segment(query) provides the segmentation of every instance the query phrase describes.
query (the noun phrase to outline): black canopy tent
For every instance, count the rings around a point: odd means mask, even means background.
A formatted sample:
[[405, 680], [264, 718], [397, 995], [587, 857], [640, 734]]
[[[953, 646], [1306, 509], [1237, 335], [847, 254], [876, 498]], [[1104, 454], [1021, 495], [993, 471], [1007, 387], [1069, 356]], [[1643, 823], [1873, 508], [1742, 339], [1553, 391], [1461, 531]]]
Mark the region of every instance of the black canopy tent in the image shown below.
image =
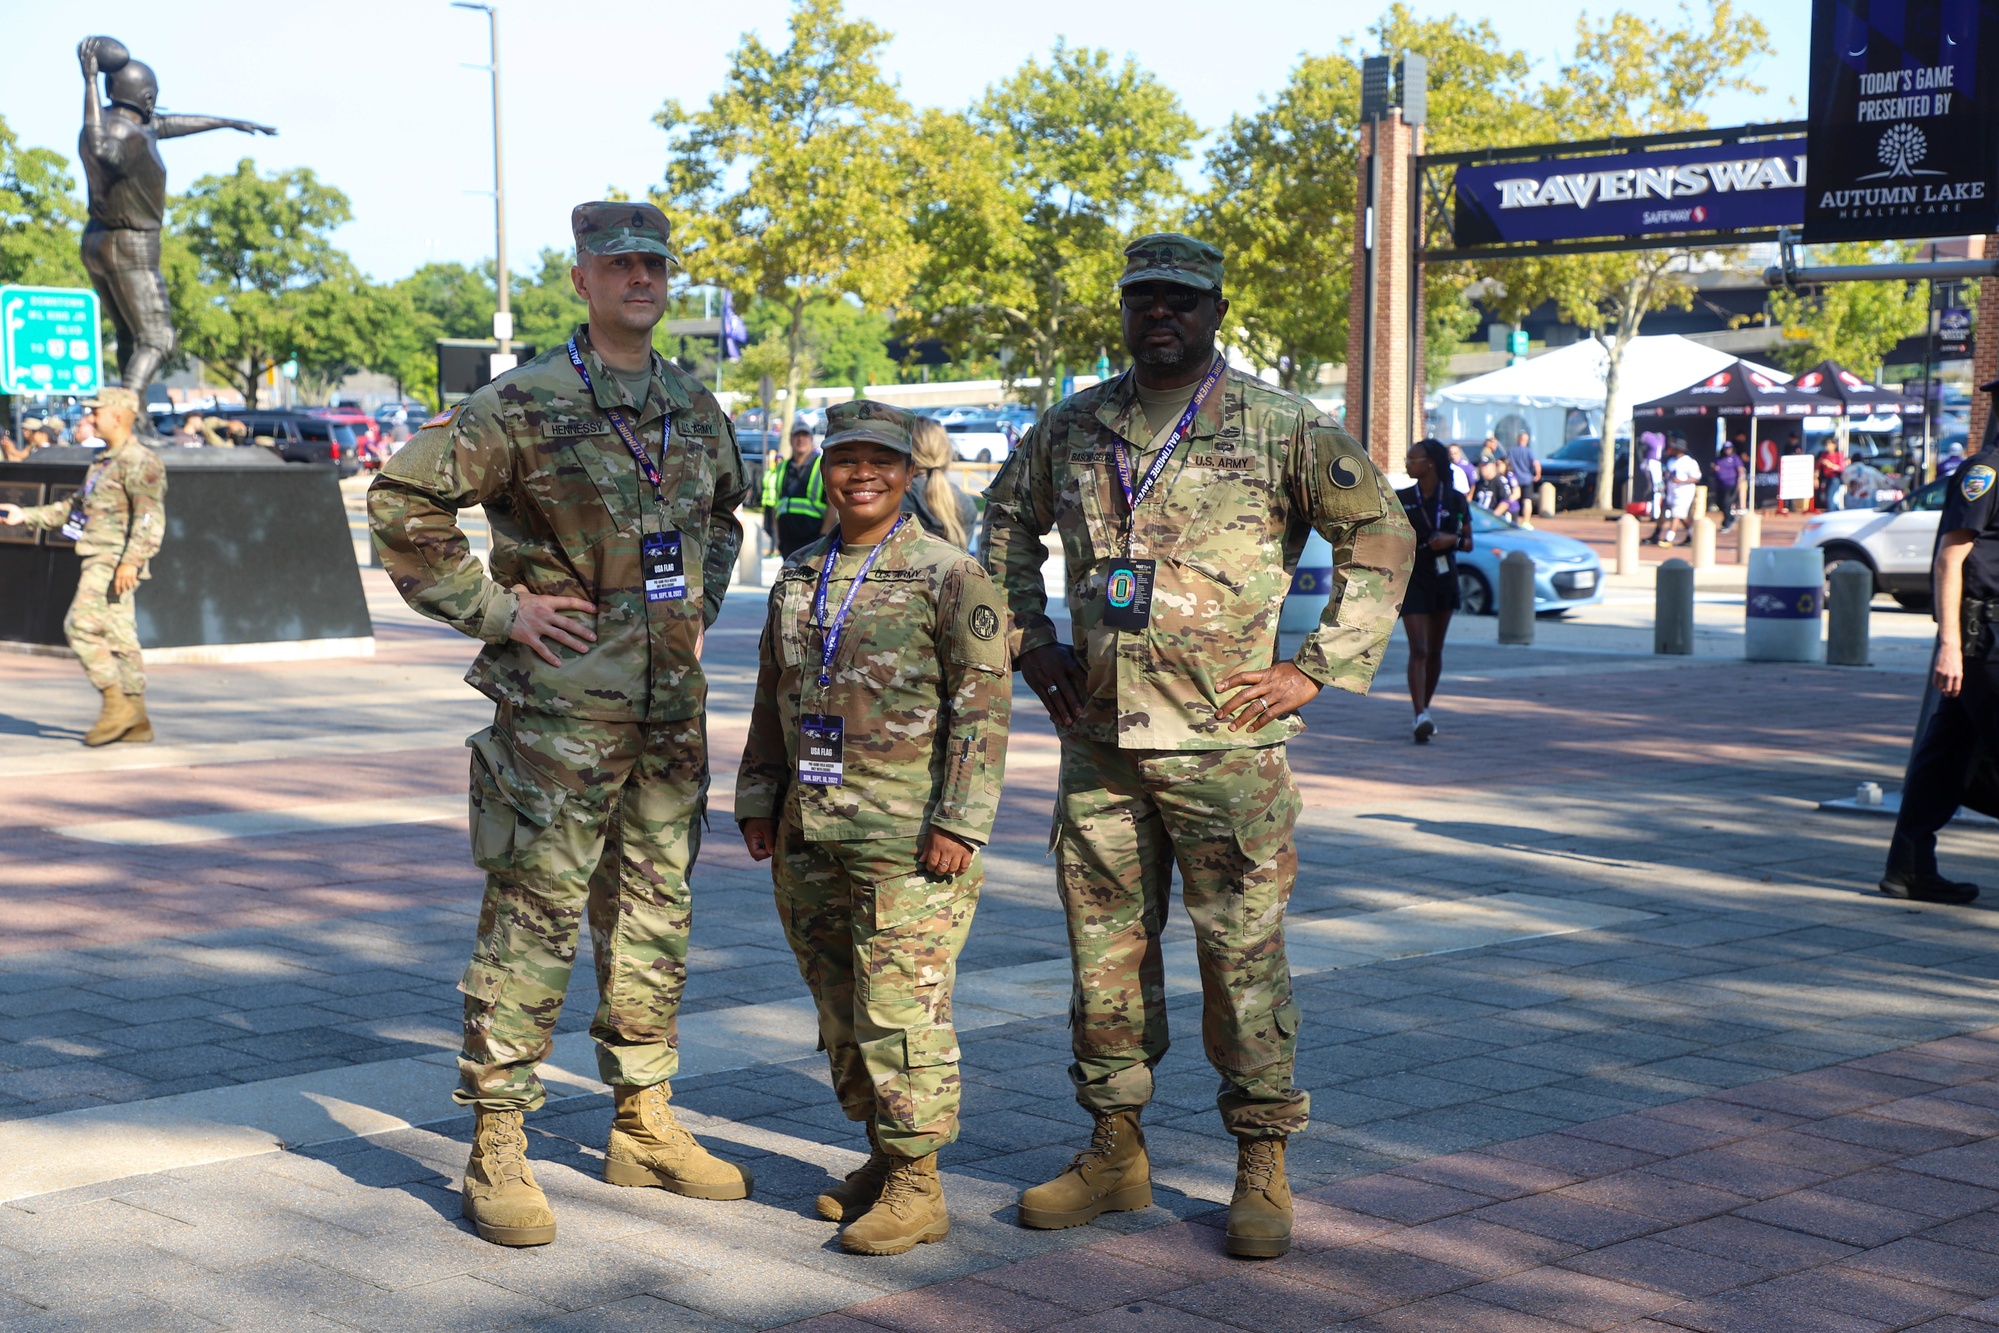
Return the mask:
[[[1758, 505], [1774, 498], [1777, 482], [1776, 449], [1770, 427], [1788, 421], [1801, 428], [1803, 417], [1841, 415], [1846, 411], [1843, 400], [1802, 387], [1797, 381], [1784, 382], [1762, 368], [1738, 360], [1694, 384], [1637, 406], [1632, 411], [1634, 434], [1649, 428], [1682, 436], [1689, 452], [1712, 482], [1712, 466], [1732, 421], [1749, 429]], [[1772, 449], [1757, 448], [1763, 441], [1773, 441]]]
[[1920, 397], [1870, 382], [1828, 358], [1798, 376], [1791, 383], [1796, 388], [1838, 399], [1844, 408], [1841, 412], [1829, 414], [1856, 417], [1876, 415], [1920, 415], [1923, 409]]

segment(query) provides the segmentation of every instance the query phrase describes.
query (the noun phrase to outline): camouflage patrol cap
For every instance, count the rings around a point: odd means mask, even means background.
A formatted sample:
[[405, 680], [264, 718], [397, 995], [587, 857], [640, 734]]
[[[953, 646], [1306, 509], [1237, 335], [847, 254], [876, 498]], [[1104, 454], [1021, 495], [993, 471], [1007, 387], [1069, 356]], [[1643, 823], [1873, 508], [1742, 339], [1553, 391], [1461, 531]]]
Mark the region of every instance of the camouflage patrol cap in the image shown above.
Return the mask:
[[578, 254], [614, 255], [632, 253], [658, 254], [672, 264], [678, 262], [667, 246], [671, 226], [661, 210], [651, 203], [598, 201], [577, 205], [572, 211], [572, 230]]
[[122, 408], [137, 416], [140, 412], [139, 398], [136, 392], [128, 388], [112, 386], [100, 389], [94, 395], [82, 401], [82, 406], [91, 408], [106, 407], [117, 409]]
[[833, 405], [826, 409], [827, 432], [821, 447], [825, 453], [844, 443], [866, 441], [879, 443], [900, 453], [913, 456], [912, 416], [904, 410], [873, 400], [855, 399]]
[[1144, 281], [1166, 282], [1208, 291], [1222, 291], [1224, 264], [1222, 252], [1211, 244], [1180, 233], [1155, 233], [1135, 239], [1125, 248], [1126, 267], [1118, 282], [1120, 288]]

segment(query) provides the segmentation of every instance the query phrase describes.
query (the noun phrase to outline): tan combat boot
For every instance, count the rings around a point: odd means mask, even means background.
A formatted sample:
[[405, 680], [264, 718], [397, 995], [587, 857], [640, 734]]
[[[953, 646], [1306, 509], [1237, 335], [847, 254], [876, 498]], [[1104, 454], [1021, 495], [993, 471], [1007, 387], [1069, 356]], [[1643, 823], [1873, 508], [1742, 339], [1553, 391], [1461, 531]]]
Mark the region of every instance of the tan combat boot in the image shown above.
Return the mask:
[[154, 738], [153, 728], [146, 712], [143, 695], [126, 695], [126, 700], [133, 710], [136, 719], [131, 728], [118, 738], [121, 743], [137, 743], [152, 742]]
[[87, 746], [101, 746], [117, 740], [133, 727], [142, 715], [133, 708], [132, 699], [115, 686], [101, 690], [103, 701], [99, 717], [86, 734], [83, 743]]
[[856, 1220], [873, 1208], [880, 1197], [886, 1177], [898, 1159], [891, 1157], [880, 1148], [875, 1126], [870, 1121], [867, 1132], [872, 1151], [866, 1163], [846, 1175], [843, 1183], [830, 1189], [818, 1196], [816, 1207], [818, 1214], [827, 1221], [842, 1222]]
[[1021, 1226], [1038, 1229], [1060, 1229], [1088, 1223], [1103, 1213], [1147, 1208], [1152, 1204], [1148, 1161], [1137, 1109], [1096, 1116], [1091, 1142], [1054, 1181], [1025, 1190], [1019, 1200], [1018, 1215]]
[[840, 1235], [841, 1245], [847, 1252], [871, 1255], [893, 1255], [907, 1252], [919, 1244], [942, 1240], [949, 1235], [949, 1220], [937, 1167], [936, 1153], [917, 1159], [892, 1159], [878, 1199], [869, 1211], [845, 1227]]
[[711, 1155], [676, 1119], [669, 1102], [670, 1088], [664, 1083], [643, 1088], [617, 1084], [613, 1089], [616, 1111], [606, 1153], [604, 1180], [616, 1186], [659, 1187], [684, 1196], [715, 1201], [748, 1198], [753, 1182], [749, 1170]]
[[1229, 1213], [1226, 1241], [1227, 1253], [1240, 1257], [1272, 1258], [1284, 1255], [1290, 1248], [1294, 1209], [1284, 1167], [1286, 1144], [1285, 1138], [1239, 1139], [1237, 1179]]
[[535, 1180], [527, 1156], [527, 1144], [521, 1111], [489, 1111], [477, 1109], [474, 1138], [462, 1188], [462, 1212], [485, 1241], [505, 1246], [532, 1246], [552, 1243], [556, 1233], [555, 1219], [544, 1194]]

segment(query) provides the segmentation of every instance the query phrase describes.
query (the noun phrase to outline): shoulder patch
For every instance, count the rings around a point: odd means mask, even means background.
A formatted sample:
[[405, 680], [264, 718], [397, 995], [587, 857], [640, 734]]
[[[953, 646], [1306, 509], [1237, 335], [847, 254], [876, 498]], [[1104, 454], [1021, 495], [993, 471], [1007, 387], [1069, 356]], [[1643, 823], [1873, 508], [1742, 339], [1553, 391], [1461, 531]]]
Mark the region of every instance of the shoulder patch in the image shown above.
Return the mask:
[[995, 609], [990, 606], [982, 604], [974, 608], [970, 615], [969, 626], [972, 632], [981, 640], [992, 640], [999, 630], [999, 618]]
[[1995, 470], [1991, 465], [1979, 464], [1966, 469], [1960, 483], [1961, 492], [1966, 500], [1974, 501], [1982, 497], [1993, 485], [1995, 478]]
[[1363, 475], [1354, 460], [1342, 454], [1334, 457], [1327, 465], [1328, 480], [1335, 486], [1342, 489], [1351, 489], [1359, 485]]
[[427, 429], [449, 424], [464, 404], [460, 403], [447, 408], [424, 422], [419, 429]]

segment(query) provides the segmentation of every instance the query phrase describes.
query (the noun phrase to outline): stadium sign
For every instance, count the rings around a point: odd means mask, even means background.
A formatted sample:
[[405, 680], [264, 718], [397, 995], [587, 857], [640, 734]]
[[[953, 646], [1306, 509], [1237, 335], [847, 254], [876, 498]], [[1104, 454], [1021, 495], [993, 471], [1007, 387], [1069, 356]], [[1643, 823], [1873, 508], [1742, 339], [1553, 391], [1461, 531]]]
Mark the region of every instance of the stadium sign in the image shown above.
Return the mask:
[[1455, 177], [1454, 244], [1461, 246], [1759, 229], [1797, 225], [1804, 215], [1807, 156], [1803, 137], [1458, 167]]
[[1807, 243], [1991, 233], [1999, 223], [1999, 0], [1813, 0], [1810, 102], [1810, 178], [1803, 237]]

